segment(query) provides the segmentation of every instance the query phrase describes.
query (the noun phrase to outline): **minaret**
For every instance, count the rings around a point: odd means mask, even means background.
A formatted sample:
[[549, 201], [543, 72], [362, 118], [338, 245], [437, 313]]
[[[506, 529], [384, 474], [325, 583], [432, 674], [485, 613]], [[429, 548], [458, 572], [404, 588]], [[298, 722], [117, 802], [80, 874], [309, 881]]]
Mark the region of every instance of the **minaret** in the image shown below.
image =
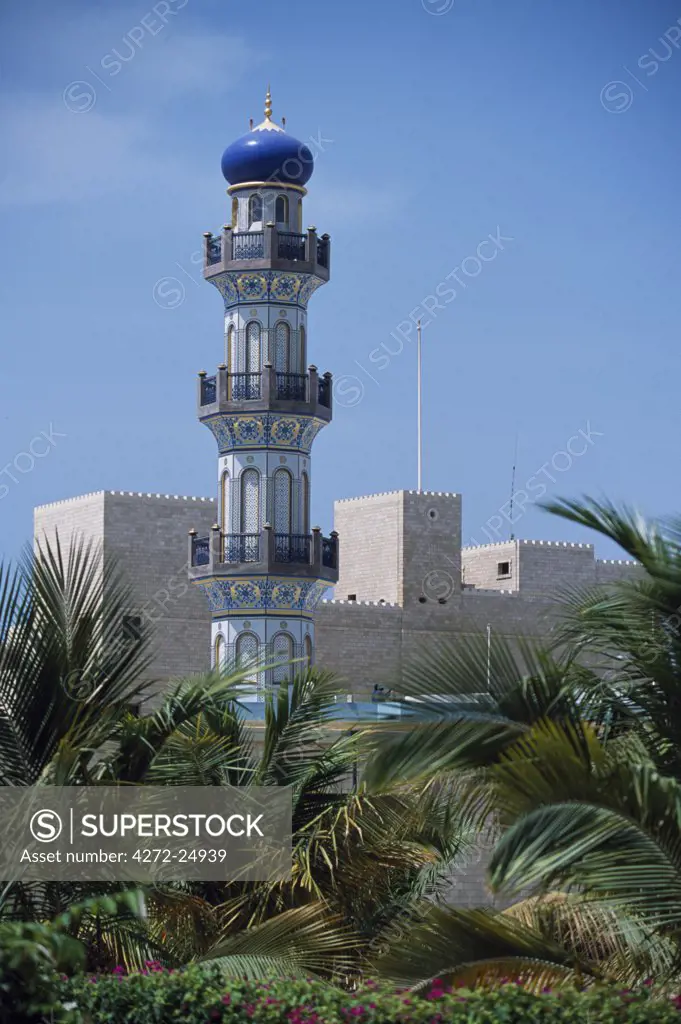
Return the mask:
[[[318, 527], [310, 527], [311, 448], [316, 435], [332, 418], [331, 374], [319, 375], [316, 366], [308, 364], [307, 304], [314, 291], [329, 280], [330, 238], [309, 227], [303, 232], [303, 202], [314, 165], [310, 148], [292, 137], [272, 120], [271, 94], [268, 86], [264, 121], [229, 146], [221, 157], [231, 199], [231, 220], [218, 236], [204, 234], [204, 277], [220, 291], [225, 305], [224, 359], [214, 376], [198, 373], [198, 417], [212, 432], [218, 444], [218, 518], [208, 538], [190, 534], [190, 580], [205, 589], [212, 612], [212, 663], [225, 670], [242, 665], [258, 666], [249, 678], [259, 700], [268, 686], [285, 680], [314, 661], [313, 611], [323, 592], [338, 579], [338, 536], [323, 537]], [[288, 667], [292, 659], [306, 659]]]

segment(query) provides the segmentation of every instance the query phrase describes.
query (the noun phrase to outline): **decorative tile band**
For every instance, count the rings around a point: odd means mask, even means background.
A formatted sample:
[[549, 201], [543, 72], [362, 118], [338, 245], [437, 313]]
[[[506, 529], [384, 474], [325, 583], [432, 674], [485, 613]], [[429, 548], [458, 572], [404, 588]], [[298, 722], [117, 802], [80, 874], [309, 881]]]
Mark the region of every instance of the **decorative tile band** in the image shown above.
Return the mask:
[[196, 584], [204, 589], [212, 613], [232, 611], [241, 613], [259, 610], [288, 611], [313, 611], [323, 594], [330, 587], [327, 582], [319, 580], [300, 580], [268, 576], [237, 580], [211, 578], [204, 580], [195, 580]]
[[221, 292], [227, 309], [236, 304], [264, 301], [291, 303], [306, 307], [310, 297], [325, 282], [313, 275], [264, 270], [248, 272], [229, 271], [208, 280]]
[[236, 448], [261, 448], [286, 449], [310, 453], [312, 444], [319, 431], [327, 424], [323, 420], [313, 417], [287, 415], [270, 413], [252, 414], [230, 414], [224, 413], [202, 420], [214, 434], [221, 456]]

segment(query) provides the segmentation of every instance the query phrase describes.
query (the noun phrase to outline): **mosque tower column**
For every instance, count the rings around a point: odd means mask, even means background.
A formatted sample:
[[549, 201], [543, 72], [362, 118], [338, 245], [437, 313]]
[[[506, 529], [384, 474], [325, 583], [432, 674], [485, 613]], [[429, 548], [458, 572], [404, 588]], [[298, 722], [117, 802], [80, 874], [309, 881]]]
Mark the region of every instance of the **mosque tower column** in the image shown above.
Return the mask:
[[211, 608], [213, 664], [227, 671], [238, 665], [276, 666], [253, 669], [249, 679], [259, 700], [269, 685], [280, 683], [305, 667], [305, 663], [286, 665], [294, 658], [314, 662], [313, 609], [326, 588], [338, 582], [338, 539], [334, 532], [328, 538], [310, 524], [311, 448], [316, 435], [332, 418], [332, 376], [308, 364], [307, 304], [314, 291], [330, 279], [330, 239], [310, 227], [303, 231], [303, 202], [314, 165], [311, 151], [272, 120], [271, 96], [268, 88], [264, 121], [224, 150], [221, 169], [229, 184], [230, 218], [220, 236], [204, 235], [204, 277], [220, 291], [225, 305], [224, 357], [215, 375], [198, 374], [198, 419], [210, 429], [218, 444], [218, 519], [208, 538], [190, 534], [189, 571], [191, 582], [204, 588]]

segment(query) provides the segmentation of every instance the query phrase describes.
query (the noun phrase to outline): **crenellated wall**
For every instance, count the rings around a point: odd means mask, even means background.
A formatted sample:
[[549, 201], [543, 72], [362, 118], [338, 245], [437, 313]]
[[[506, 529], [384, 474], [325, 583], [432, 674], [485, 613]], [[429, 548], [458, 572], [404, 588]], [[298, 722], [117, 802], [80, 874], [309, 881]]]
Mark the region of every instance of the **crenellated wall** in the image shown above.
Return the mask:
[[[510, 639], [520, 636], [541, 640], [549, 635], [556, 621], [556, 595], [567, 587], [611, 582], [640, 575], [642, 567], [628, 561], [596, 561], [592, 544], [518, 540], [460, 549], [461, 496], [449, 493], [398, 491], [336, 502], [334, 523], [340, 535], [341, 573], [335, 599], [320, 602], [314, 614], [317, 664], [338, 674], [358, 700], [368, 698], [375, 683], [398, 690], [403, 666], [418, 659], [420, 652], [491, 630]], [[162, 681], [210, 667], [210, 613], [199, 590], [186, 582], [187, 536], [190, 527], [206, 535], [217, 518], [217, 503], [209, 498], [105, 491], [41, 507], [35, 510], [35, 538], [58, 527], [62, 540], [78, 532], [102, 544], [106, 558], [116, 557], [135, 594], [132, 611], [155, 625], [156, 657], [149, 676]], [[509, 562], [510, 575], [498, 578], [499, 562]]]

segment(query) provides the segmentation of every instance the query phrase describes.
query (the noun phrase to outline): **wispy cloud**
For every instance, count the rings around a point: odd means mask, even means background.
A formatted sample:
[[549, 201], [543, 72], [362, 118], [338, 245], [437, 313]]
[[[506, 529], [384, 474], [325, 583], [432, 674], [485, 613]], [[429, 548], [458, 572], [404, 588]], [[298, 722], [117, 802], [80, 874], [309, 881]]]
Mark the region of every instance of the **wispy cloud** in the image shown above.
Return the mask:
[[147, 49], [132, 49], [112, 34], [110, 50], [102, 51], [98, 61], [92, 60], [93, 43], [82, 40], [83, 64], [70, 66], [72, 77], [59, 90], [17, 94], [0, 102], [7, 157], [0, 183], [0, 204], [13, 205], [77, 202], [115, 192], [123, 192], [160, 179], [189, 187], [201, 170], [193, 164], [189, 147], [178, 153], [171, 149], [161, 130], [169, 106], [182, 97], [217, 91], [226, 95], [242, 75], [253, 54], [242, 39], [221, 35], [176, 34], [148, 40]]

